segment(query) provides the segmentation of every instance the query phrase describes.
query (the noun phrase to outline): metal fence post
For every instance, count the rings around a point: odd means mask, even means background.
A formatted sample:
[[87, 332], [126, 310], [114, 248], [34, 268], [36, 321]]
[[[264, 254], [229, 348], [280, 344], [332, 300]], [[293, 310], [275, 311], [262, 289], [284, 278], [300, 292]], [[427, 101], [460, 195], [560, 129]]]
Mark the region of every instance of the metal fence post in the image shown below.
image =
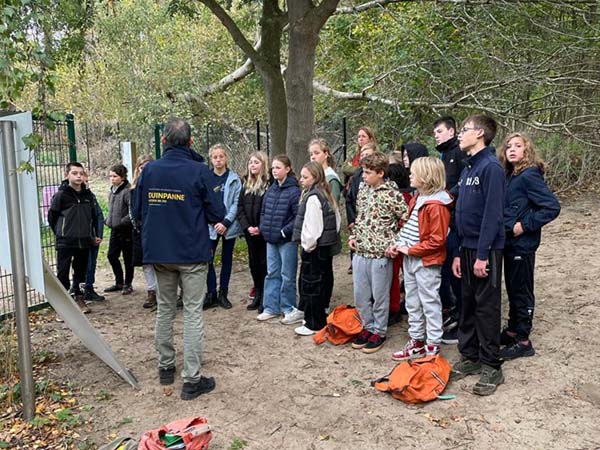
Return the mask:
[[207, 123], [206, 128], [206, 142], [205, 149], [207, 154], [208, 154], [210, 146], [210, 123]]
[[266, 150], [267, 156], [270, 156], [270, 138], [269, 125], [267, 122], [266, 129]]
[[154, 141], [155, 157], [156, 159], [160, 159], [161, 155], [161, 125], [159, 124], [155, 124], [154, 129]]
[[257, 144], [257, 151], [260, 151], [261, 149], [261, 145], [260, 126], [260, 120], [256, 120], [256, 126]]
[[343, 153], [343, 157], [344, 163], [347, 159], [347, 122], [346, 117], [342, 117], [342, 127]]
[[68, 140], [69, 146], [69, 155], [70, 161], [74, 162], [77, 161], [76, 145], [75, 130], [74, 118], [73, 114], [70, 113], [66, 115], [67, 131]]
[[15, 311], [18, 345], [21, 395], [23, 403], [23, 417], [29, 421], [35, 417], [35, 387], [33, 379], [33, 370], [32, 366], [30, 332], [28, 316], [27, 296], [25, 278], [25, 262], [21, 221], [15, 152], [14, 131], [15, 122], [9, 121], [3, 121], [2, 126], [4, 178], [8, 209], [11, 213], [8, 217], [8, 226], [14, 296], [15, 302]]

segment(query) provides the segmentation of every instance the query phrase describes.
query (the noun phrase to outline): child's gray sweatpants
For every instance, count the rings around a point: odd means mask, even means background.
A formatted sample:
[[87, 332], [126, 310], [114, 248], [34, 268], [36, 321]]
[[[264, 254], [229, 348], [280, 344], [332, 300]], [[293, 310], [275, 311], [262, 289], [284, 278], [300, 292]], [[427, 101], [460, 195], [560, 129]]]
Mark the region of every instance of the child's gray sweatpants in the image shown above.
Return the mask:
[[405, 290], [405, 305], [408, 313], [409, 333], [410, 338], [421, 341], [425, 341], [429, 344], [440, 344], [442, 337], [442, 307], [439, 292], [441, 280], [441, 266], [437, 265], [424, 267], [421, 258], [404, 255], [403, 263], [403, 274]]
[[389, 311], [389, 297], [392, 278], [393, 261], [387, 258], [368, 258], [355, 254], [352, 261], [353, 269], [354, 294], [355, 304], [359, 312], [362, 322], [364, 328], [383, 337], [386, 336]]

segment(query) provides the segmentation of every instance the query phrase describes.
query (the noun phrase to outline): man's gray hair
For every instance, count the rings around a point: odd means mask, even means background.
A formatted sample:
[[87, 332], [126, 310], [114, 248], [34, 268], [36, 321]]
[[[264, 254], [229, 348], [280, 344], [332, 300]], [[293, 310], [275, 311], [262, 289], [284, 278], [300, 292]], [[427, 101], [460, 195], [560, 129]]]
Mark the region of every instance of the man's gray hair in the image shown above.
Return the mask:
[[164, 129], [164, 136], [166, 140], [166, 144], [169, 146], [178, 146], [189, 147], [191, 136], [191, 127], [183, 118], [173, 117], [166, 122]]

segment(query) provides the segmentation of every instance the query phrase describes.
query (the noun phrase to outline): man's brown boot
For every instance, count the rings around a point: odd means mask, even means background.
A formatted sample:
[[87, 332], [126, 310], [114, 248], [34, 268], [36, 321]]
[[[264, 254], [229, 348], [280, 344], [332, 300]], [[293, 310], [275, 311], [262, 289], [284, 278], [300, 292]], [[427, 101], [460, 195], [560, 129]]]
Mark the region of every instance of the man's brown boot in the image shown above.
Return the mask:
[[147, 298], [143, 304], [143, 308], [148, 309], [155, 308], [157, 304], [156, 292], [154, 290], [151, 290], [147, 291]]

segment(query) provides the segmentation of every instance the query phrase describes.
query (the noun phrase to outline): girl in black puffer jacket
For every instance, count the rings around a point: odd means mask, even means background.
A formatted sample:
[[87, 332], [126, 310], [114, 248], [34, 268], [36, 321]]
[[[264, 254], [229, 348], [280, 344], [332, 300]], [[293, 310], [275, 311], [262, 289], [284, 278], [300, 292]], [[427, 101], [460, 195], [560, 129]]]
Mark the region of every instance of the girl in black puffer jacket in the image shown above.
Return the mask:
[[266, 250], [266, 243], [260, 229], [260, 216], [263, 198], [270, 184], [268, 156], [264, 152], [258, 151], [250, 154], [247, 163], [247, 169], [238, 205], [238, 213], [237, 218], [244, 233], [248, 248], [249, 266], [254, 284], [254, 295], [251, 303], [247, 306], [247, 310], [259, 310], [262, 314], [262, 306], [264, 287], [264, 281], [267, 273]]

